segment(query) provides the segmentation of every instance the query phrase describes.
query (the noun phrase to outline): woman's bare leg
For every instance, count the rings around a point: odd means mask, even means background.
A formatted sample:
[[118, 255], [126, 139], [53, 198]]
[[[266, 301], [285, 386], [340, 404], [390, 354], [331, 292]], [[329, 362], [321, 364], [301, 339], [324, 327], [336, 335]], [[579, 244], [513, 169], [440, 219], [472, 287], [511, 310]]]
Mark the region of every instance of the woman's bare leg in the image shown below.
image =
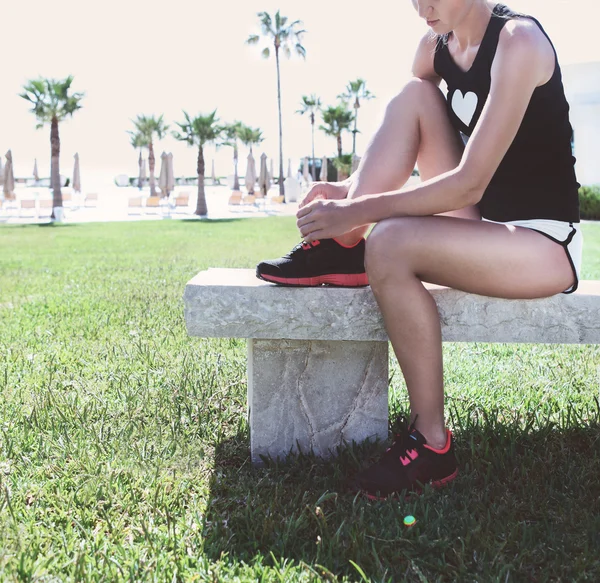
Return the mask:
[[[371, 140], [363, 157], [349, 193], [349, 198], [401, 188], [408, 180], [416, 163], [423, 181], [453, 169], [459, 164], [464, 149], [448, 118], [444, 98], [438, 87], [431, 82], [413, 78], [388, 105], [382, 123]], [[364, 226], [337, 239], [346, 244], [352, 244], [364, 235], [368, 228]], [[475, 206], [443, 214], [476, 219], [481, 218]]]
[[428, 216], [385, 220], [377, 224], [367, 239], [366, 264], [369, 281], [383, 315], [387, 331], [405, 378], [409, 394], [412, 420], [417, 416], [416, 427], [433, 447], [442, 447], [445, 443], [441, 326], [435, 302], [421, 281], [425, 281], [483, 295], [510, 298], [533, 298], [550, 296], [565, 290], [573, 283], [574, 278], [570, 264], [563, 248], [540, 233], [524, 228], [444, 216]]

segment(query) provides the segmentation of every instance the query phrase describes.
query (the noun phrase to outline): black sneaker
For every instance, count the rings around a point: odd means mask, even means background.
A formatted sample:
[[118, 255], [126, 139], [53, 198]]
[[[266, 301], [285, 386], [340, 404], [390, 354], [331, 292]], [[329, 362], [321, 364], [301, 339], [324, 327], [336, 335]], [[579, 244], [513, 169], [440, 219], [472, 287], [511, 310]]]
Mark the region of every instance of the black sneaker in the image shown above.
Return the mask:
[[264, 261], [258, 264], [255, 275], [260, 279], [286, 286], [318, 286], [324, 284], [336, 286], [351, 287], [368, 286], [368, 280], [364, 265], [365, 238], [352, 246], [346, 246], [333, 239], [318, 240], [311, 243], [303, 242], [298, 244], [286, 255], [277, 259]]
[[400, 433], [396, 434], [393, 445], [385, 452], [379, 462], [363, 471], [358, 475], [355, 481], [357, 488], [363, 492], [370, 500], [383, 500], [389, 496], [403, 492], [420, 492], [425, 484], [429, 484], [436, 488], [444, 486], [458, 475], [458, 469], [453, 446], [453, 437], [451, 431], [447, 429], [447, 441], [444, 449], [438, 450], [428, 446], [422, 434], [414, 428], [414, 424], [408, 426], [404, 421]]

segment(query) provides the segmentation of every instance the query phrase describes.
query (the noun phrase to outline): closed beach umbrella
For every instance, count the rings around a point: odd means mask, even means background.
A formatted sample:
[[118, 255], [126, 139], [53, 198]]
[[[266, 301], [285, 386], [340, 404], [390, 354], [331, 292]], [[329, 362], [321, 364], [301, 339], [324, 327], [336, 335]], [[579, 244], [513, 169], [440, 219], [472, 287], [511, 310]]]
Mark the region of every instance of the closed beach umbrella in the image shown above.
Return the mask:
[[10, 149], [6, 154], [6, 164], [4, 170], [4, 178], [3, 191], [5, 199], [14, 199], [14, 190], [15, 186], [12, 153]]
[[173, 164], [173, 154], [169, 153], [167, 157], [168, 159], [168, 163], [167, 170], [168, 168], [167, 181], [167, 194], [171, 193], [175, 187], [174, 165]]
[[353, 154], [352, 161], [351, 173], [353, 173], [358, 169], [360, 162], [361, 158], [355, 154]]
[[250, 152], [247, 158], [247, 166], [245, 178], [245, 184], [248, 194], [253, 194], [256, 181], [256, 166], [255, 161], [251, 152]]
[[72, 183], [73, 191], [76, 192], [81, 193], [81, 184], [80, 169], [79, 156], [77, 152], [74, 156], [75, 162], [74, 161], [73, 179]]
[[267, 168], [267, 157], [264, 153], [261, 155], [260, 162], [259, 186], [262, 196], [266, 196], [270, 186]]
[[304, 157], [303, 164], [303, 178], [304, 182], [308, 185], [309, 184], [311, 179], [309, 173], [309, 161], [308, 157]]
[[215, 162], [213, 158], [212, 161], [212, 171], [211, 175], [212, 183], [214, 186], [217, 182], [215, 171]]
[[274, 163], [272, 158], [270, 161], [270, 171], [268, 177], [269, 175], [269, 188], [270, 188], [274, 181]]
[[292, 159], [288, 159], [288, 166], [287, 177], [290, 178], [292, 177], [291, 160]]
[[2, 158], [0, 155], [0, 185], [3, 185], [4, 181], [4, 168], [2, 160]]
[[38, 170], [37, 159], [35, 159], [34, 162], [33, 175], [35, 182], [38, 182], [39, 180], [39, 174]]
[[161, 191], [162, 196], [167, 196], [168, 172], [168, 156], [164, 151], [161, 155], [161, 166], [158, 183], [158, 186]]
[[324, 181], [325, 183], [327, 180], [328, 168], [328, 160], [326, 156], [325, 155], [322, 159], [322, 166], [320, 172], [320, 181]]

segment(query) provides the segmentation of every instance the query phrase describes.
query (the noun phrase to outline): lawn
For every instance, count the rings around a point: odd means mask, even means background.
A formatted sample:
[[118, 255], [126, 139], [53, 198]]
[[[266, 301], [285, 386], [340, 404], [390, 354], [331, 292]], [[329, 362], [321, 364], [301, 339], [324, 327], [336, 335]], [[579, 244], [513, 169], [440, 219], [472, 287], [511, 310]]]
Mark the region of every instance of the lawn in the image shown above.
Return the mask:
[[[298, 241], [292, 217], [204, 222], [166, 221], [54, 226], [5, 226], [0, 229], [0, 581], [8, 581], [502, 581], [600, 581], [600, 346], [444, 344], [448, 423], [455, 431], [462, 472], [449, 488], [404, 501], [369, 502], [348, 489], [349, 480], [382, 445], [354, 446], [329, 463], [308, 456], [260, 469], [251, 468], [246, 414], [245, 341], [232, 339], [192, 339], [186, 335], [181, 298], [186, 281], [208, 266], [252, 267], [262, 258], [278, 256]], [[600, 279], [600, 224], [585, 224], [584, 279]], [[406, 410], [407, 402], [401, 374], [393, 362], [390, 399], [391, 414]], [[418, 521], [408, 530], [401, 521], [409, 513]]]

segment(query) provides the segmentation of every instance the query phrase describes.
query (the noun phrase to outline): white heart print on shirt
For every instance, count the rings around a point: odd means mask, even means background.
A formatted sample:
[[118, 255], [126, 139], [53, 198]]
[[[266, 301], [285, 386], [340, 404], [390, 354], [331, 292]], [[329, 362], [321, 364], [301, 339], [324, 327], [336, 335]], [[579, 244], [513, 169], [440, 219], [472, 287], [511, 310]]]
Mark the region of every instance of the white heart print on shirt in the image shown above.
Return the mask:
[[476, 110], [478, 102], [478, 96], [473, 92], [468, 92], [464, 95], [458, 88], [453, 95], [451, 105], [454, 112], [461, 121], [468, 127], [472, 120]]

